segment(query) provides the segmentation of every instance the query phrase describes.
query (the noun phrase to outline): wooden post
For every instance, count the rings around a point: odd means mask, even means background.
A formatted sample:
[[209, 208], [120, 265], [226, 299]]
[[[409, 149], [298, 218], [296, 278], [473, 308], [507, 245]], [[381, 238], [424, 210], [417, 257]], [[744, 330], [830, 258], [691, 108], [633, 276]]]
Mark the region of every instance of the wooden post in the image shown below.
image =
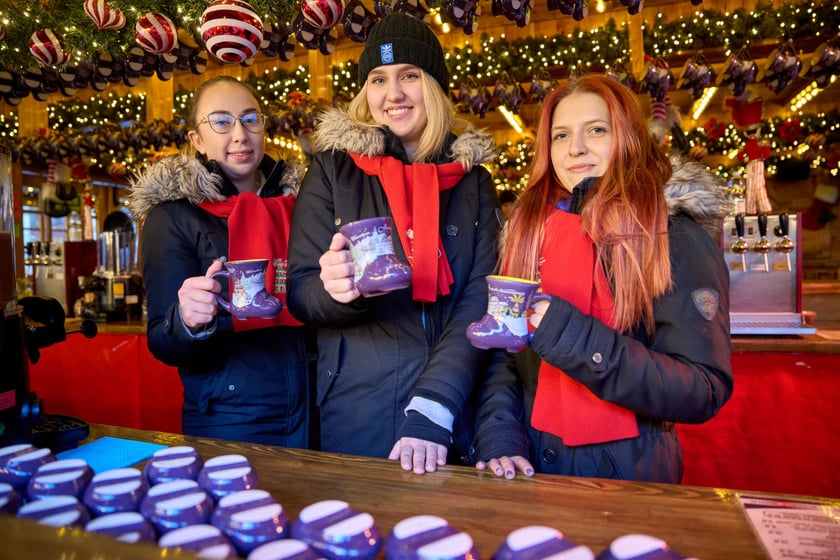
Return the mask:
[[324, 55], [316, 50], [309, 50], [308, 57], [310, 78], [309, 82], [310, 96], [315, 100], [322, 100], [330, 105], [333, 100], [332, 71], [332, 55]]

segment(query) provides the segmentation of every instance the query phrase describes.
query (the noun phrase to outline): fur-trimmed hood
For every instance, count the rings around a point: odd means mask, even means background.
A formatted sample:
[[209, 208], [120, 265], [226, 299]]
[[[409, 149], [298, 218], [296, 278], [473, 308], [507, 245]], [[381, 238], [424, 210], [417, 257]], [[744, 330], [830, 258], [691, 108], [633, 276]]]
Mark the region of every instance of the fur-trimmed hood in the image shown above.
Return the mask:
[[[392, 155], [390, 147], [393, 135], [382, 127], [360, 125], [351, 119], [345, 111], [333, 108], [320, 114], [315, 137], [315, 150], [320, 151], [347, 151], [371, 157], [385, 155]], [[450, 144], [447, 155], [454, 161], [462, 163], [466, 169], [492, 160], [498, 155], [492, 136], [467, 125]]]
[[[184, 199], [195, 205], [208, 201], [219, 201], [225, 199], [225, 179], [220, 172], [213, 172], [210, 168], [218, 168], [214, 161], [206, 165], [196, 158], [185, 154], [180, 154], [162, 159], [131, 180], [131, 193], [129, 197], [129, 208], [137, 223], [142, 223], [152, 208], [164, 202]], [[265, 157], [260, 167], [266, 178], [266, 188], [269, 184], [278, 183], [282, 195], [295, 195], [299, 186], [303, 172], [299, 166], [275, 164], [272, 159]], [[274, 178], [275, 173], [280, 173], [280, 177]]]
[[729, 212], [729, 206], [723, 185], [719, 179], [699, 163], [685, 160], [678, 156], [672, 155], [671, 162], [673, 169], [673, 174], [665, 186], [664, 192], [668, 205], [670, 215], [685, 213], [704, 228], [715, 240], [721, 236], [721, 224], [723, 217]]

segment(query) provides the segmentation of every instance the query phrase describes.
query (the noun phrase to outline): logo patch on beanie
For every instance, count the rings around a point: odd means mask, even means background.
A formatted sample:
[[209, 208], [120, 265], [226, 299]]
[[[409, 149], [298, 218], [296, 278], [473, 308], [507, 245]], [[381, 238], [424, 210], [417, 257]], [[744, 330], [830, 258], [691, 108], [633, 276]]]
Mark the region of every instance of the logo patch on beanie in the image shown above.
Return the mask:
[[392, 43], [387, 43], [380, 45], [380, 52], [381, 64], [389, 64], [394, 62], [394, 52]]

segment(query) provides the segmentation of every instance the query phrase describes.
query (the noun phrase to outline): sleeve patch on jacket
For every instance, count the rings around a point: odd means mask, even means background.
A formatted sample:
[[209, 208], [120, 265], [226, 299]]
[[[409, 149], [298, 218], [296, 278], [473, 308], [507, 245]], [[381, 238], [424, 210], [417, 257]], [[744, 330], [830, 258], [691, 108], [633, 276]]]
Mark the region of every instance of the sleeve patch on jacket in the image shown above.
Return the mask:
[[692, 299], [694, 304], [700, 315], [708, 321], [713, 319], [717, 312], [719, 304], [719, 295], [717, 291], [712, 289], [705, 288], [692, 291]]

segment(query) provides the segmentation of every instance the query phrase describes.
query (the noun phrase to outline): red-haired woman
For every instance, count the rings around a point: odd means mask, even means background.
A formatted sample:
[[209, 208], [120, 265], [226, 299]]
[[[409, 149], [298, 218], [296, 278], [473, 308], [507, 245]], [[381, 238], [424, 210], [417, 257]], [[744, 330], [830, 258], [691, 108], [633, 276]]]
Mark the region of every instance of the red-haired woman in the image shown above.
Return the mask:
[[474, 444], [476, 467], [512, 479], [517, 471], [680, 483], [683, 469], [681, 450], [674, 423], [700, 423], [714, 417], [733, 392], [728, 307], [729, 275], [716, 238], [725, 212], [724, 192], [714, 176], [698, 165], [671, 160], [657, 147], [635, 94], [609, 77], [594, 74], [581, 77], [546, 97], [538, 132], [530, 183], [521, 195], [507, 226], [500, 257], [501, 274], [538, 280], [551, 302], [539, 302], [530, 323], [536, 328], [530, 348], [517, 354], [500, 352], [494, 357], [479, 396], [478, 430]]

